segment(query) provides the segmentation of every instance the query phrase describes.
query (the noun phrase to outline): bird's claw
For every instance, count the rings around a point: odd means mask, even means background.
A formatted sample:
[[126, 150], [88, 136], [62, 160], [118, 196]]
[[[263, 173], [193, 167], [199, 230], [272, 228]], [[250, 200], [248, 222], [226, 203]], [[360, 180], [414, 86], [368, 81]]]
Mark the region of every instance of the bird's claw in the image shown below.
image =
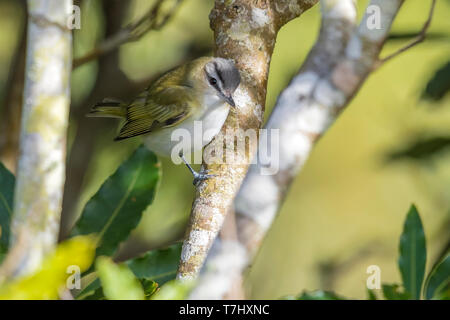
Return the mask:
[[206, 180], [210, 178], [212, 178], [216, 176], [215, 174], [209, 174], [207, 173], [211, 171], [209, 170], [205, 170], [198, 172], [194, 172], [194, 176], [193, 185], [196, 186], [202, 181]]

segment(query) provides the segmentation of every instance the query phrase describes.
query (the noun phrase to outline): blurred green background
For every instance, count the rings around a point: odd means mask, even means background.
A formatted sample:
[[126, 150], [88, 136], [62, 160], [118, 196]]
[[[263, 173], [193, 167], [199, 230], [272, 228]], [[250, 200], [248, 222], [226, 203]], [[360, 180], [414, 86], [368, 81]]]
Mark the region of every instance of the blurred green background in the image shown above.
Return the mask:
[[[310, 289], [331, 289], [348, 297], [365, 298], [366, 268], [374, 264], [381, 268], [382, 282], [400, 282], [396, 262], [398, 255], [398, 240], [406, 213], [411, 203], [415, 203], [420, 211], [428, 241], [429, 259], [434, 262], [448, 244], [450, 232], [450, 153], [443, 151], [420, 160], [408, 158], [392, 161], [387, 160], [390, 153], [404, 149], [419, 140], [437, 136], [450, 137], [450, 95], [436, 101], [420, 99], [428, 80], [450, 59], [450, 1], [438, 0], [428, 41], [387, 63], [369, 78], [357, 96], [315, 147], [306, 165], [293, 184], [286, 202], [263, 244], [262, 249], [246, 279], [246, 286], [252, 298], [269, 299]], [[90, 119], [83, 117], [94, 102], [106, 96], [129, 99], [147, 86], [149, 82], [162, 72], [194, 57], [212, 54], [213, 35], [209, 27], [208, 15], [213, 5], [213, 0], [185, 0], [175, 15], [162, 30], [149, 32], [138, 41], [125, 44], [115, 53], [75, 69], [72, 78], [72, 100], [68, 155], [68, 174], [64, 204], [62, 236], [74, 221], [85, 203], [116, 168], [142, 142], [138, 139], [114, 143], [117, 124], [114, 120]], [[123, 245], [119, 258], [129, 257], [149, 249], [173, 242], [183, 236], [194, 193], [191, 176], [184, 166], [177, 166], [163, 158], [163, 177], [154, 203], [147, 211], [131, 239]], [[15, 166], [20, 99], [20, 78], [25, 15], [22, 1], [0, 0], [0, 159], [14, 172]], [[279, 33], [271, 65], [266, 110], [266, 119], [278, 95], [298, 69], [316, 39], [320, 21], [319, 5], [287, 25]], [[74, 31], [74, 58], [79, 57], [88, 52], [107, 35], [124, 25], [139, 18], [154, 2], [147, 0], [113, 1], [81, 0], [81, 29]], [[426, 18], [430, 1], [406, 0], [391, 32], [395, 36], [386, 44], [383, 55], [393, 51], [411, 39], [406, 36], [419, 31]], [[368, 1], [358, 1], [360, 17]]]

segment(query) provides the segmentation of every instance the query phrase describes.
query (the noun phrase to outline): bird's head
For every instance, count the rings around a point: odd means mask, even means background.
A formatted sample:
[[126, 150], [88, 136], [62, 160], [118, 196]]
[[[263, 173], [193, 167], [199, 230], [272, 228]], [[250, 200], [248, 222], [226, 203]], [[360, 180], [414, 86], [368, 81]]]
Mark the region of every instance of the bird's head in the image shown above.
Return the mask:
[[239, 85], [241, 80], [239, 72], [235, 65], [233, 61], [227, 59], [215, 57], [210, 59], [205, 65], [203, 69], [204, 75], [204, 80], [209, 91], [214, 92], [218, 97], [226, 102], [233, 107], [235, 107], [235, 103], [233, 99], [233, 94]]

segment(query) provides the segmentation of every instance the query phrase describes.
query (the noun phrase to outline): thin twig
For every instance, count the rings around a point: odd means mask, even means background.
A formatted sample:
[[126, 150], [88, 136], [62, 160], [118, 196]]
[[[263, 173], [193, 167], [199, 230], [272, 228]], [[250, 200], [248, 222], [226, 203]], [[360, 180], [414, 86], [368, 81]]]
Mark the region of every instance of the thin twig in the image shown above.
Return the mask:
[[378, 60], [375, 64], [373, 69], [375, 70], [388, 61], [394, 58], [404, 52], [419, 44], [425, 40], [427, 31], [430, 27], [433, 15], [436, 2], [436, 0], [432, 0], [432, 1], [428, 17], [426, 21], [418, 35], [408, 44], [389, 55], [383, 58]]
[[177, 0], [170, 10], [160, 19], [157, 18], [164, 0], [158, 0], [140, 19], [135, 22], [128, 25], [112, 36], [101, 43], [101, 44], [85, 55], [79, 58], [73, 59], [73, 70], [81, 65], [93, 60], [116, 49], [124, 43], [136, 41], [148, 32], [152, 30], [159, 30], [167, 23], [174, 14], [176, 10], [179, 6], [182, 0]]

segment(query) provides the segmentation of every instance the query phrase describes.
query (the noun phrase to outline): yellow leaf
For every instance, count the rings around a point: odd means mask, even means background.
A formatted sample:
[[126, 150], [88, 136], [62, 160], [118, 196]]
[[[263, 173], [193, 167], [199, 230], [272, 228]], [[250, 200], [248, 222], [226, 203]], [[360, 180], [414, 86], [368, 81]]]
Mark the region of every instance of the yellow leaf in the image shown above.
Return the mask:
[[59, 244], [54, 253], [48, 257], [43, 263], [41, 269], [31, 275], [23, 277], [8, 283], [0, 287], [0, 300], [33, 300], [56, 299], [59, 297], [59, 292], [65, 288], [67, 280], [73, 273], [68, 271], [72, 265], [79, 268], [81, 272], [87, 270], [92, 263], [95, 253], [96, 244], [94, 236], [78, 236]]

